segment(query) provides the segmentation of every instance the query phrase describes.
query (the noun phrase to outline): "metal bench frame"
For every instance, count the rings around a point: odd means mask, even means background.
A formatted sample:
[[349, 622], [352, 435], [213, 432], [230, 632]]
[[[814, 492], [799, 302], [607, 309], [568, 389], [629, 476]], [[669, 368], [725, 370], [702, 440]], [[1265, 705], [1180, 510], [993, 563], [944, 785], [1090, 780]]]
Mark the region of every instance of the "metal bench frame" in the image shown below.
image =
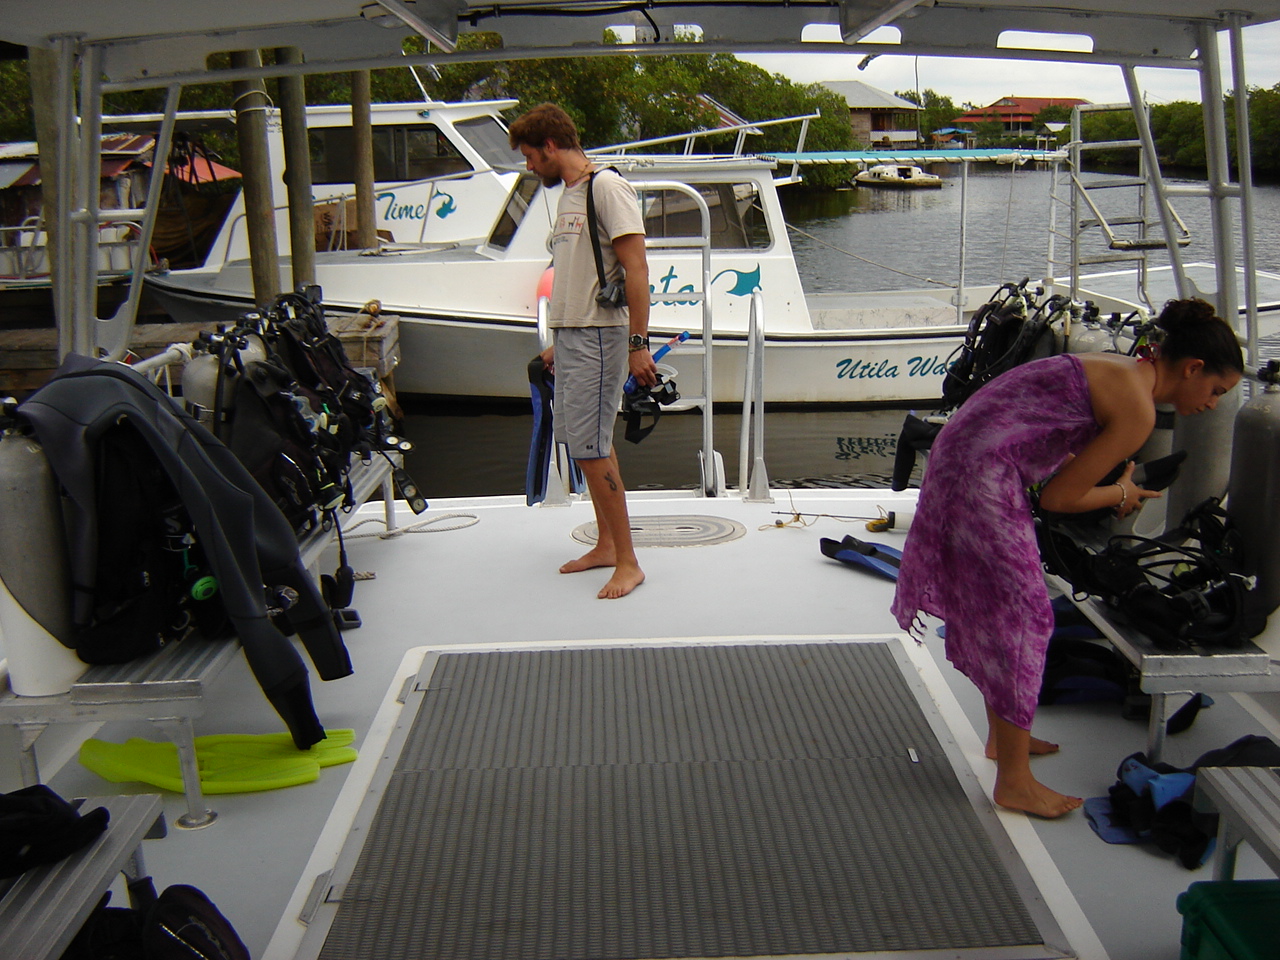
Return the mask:
[[84, 811], [106, 806], [110, 816], [109, 828], [92, 844], [55, 863], [33, 868], [20, 875], [0, 899], [0, 957], [39, 960], [59, 957], [74, 938], [120, 871], [133, 881], [147, 876], [141, 848], [142, 839], [165, 836], [162, 798], [154, 793], [137, 795], [87, 798], [81, 806]]

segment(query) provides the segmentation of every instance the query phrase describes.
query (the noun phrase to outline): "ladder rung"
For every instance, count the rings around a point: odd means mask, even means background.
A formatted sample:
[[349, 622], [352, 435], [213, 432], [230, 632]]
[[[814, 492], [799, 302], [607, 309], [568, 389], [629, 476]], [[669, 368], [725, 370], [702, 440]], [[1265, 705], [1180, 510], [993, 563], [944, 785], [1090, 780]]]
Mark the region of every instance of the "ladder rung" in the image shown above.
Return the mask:
[[1096, 180], [1082, 183], [1082, 187], [1086, 190], [1107, 189], [1121, 187], [1141, 187], [1146, 185], [1146, 181], [1138, 178], [1131, 178], [1112, 178]]
[[1135, 253], [1127, 255], [1107, 255], [1085, 256], [1079, 258], [1079, 263], [1084, 264], [1099, 264], [1125, 262], [1133, 262], [1145, 260], [1144, 254], [1139, 253]]
[[[1167, 249], [1168, 245], [1163, 238], [1127, 239], [1123, 238], [1116, 238], [1110, 242], [1109, 246], [1113, 249], [1122, 250], [1140, 250]], [[1179, 247], [1186, 247], [1190, 241], [1190, 237], [1181, 237], [1176, 240]]]
[[1141, 148], [1141, 141], [1137, 140], [1117, 140], [1115, 141], [1102, 141], [1079, 143], [1080, 150], [1099, 150], [1129, 148]]
[[133, 208], [125, 208], [121, 209], [101, 209], [98, 213], [99, 222], [114, 222], [119, 221], [140, 222], [145, 214], [145, 210]]

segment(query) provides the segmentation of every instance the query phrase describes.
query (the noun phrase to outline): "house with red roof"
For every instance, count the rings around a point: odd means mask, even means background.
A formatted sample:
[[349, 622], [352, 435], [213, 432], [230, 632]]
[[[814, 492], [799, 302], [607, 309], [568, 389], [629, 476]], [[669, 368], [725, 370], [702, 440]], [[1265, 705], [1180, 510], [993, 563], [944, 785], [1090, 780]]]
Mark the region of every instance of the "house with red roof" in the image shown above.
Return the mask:
[[1001, 122], [1006, 136], [1033, 136], [1037, 134], [1035, 118], [1041, 111], [1050, 106], [1071, 107], [1088, 103], [1090, 101], [1074, 98], [1004, 97], [989, 106], [971, 111], [955, 118], [952, 124], [957, 127], [964, 127], [994, 120]]

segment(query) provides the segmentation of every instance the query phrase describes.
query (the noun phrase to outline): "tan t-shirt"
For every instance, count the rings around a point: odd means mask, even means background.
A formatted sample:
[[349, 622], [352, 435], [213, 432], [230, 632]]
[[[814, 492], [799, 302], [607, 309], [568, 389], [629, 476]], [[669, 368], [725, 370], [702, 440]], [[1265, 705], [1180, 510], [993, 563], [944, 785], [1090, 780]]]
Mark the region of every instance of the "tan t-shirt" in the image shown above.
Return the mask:
[[[587, 227], [586, 204], [588, 178], [562, 190], [552, 240], [554, 280], [547, 321], [551, 327], [624, 326], [630, 322], [626, 305], [615, 308], [598, 305], [595, 300], [600, 287]], [[606, 169], [596, 172], [593, 190], [604, 272], [607, 280], [622, 281], [623, 271], [612, 247], [612, 239], [630, 234], [644, 234], [644, 224], [635, 190], [630, 183], [614, 171]]]

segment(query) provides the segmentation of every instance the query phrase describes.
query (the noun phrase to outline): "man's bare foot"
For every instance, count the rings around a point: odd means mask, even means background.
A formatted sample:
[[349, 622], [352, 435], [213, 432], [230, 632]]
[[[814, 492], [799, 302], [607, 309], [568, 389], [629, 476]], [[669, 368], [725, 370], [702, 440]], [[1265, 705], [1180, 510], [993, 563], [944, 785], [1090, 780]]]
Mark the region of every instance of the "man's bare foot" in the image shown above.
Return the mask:
[[615, 599], [625, 596], [630, 593], [646, 579], [643, 572], [638, 566], [630, 565], [623, 565], [617, 567], [613, 575], [598, 594], [598, 599]]
[[[1029, 755], [1034, 756], [1051, 754], [1059, 752], [1060, 748], [1058, 744], [1032, 737], [1030, 741]], [[989, 759], [994, 760], [998, 758], [994, 739], [989, 737], [985, 750], [985, 756]]]
[[615, 553], [611, 550], [605, 550], [597, 547], [578, 558], [565, 563], [558, 569], [561, 574], [579, 572], [600, 567], [615, 566], [616, 562]]
[[1064, 795], [1052, 790], [1033, 780], [1028, 788], [1011, 788], [1003, 786], [998, 782], [993, 793], [993, 799], [998, 806], [1047, 819], [1056, 819], [1080, 807], [1083, 802], [1082, 798]]

